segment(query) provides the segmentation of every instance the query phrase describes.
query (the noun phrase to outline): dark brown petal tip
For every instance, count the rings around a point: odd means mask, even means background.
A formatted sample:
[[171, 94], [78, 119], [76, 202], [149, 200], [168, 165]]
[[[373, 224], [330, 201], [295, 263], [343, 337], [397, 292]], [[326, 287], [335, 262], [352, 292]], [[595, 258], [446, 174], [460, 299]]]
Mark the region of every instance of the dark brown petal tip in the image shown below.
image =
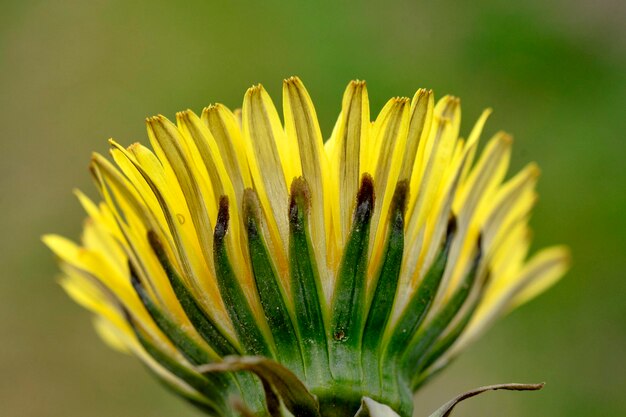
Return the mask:
[[218, 213], [217, 220], [214, 232], [214, 242], [217, 246], [222, 243], [228, 229], [229, 217], [229, 201], [227, 196], [221, 196], [219, 202], [219, 209]]
[[245, 219], [251, 217], [258, 221], [260, 205], [256, 192], [251, 188], [246, 188], [243, 193], [242, 204], [242, 212]]
[[260, 222], [260, 204], [256, 192], [250, 188], [246, 188], [243, 193], [242, 206], [243, 219], [249, 236], [256, 236], [258, 233], [258, 225]]
[[404, 214], [406, 210], [406, 205], [408, 200], [409, 192], [409, 185], [407, 180], [402, 180], [397, 183], [394, 193], [392, 201], [391, 207], [393, 211], [400, 210]]
[[450, 240], [456, 232], [457, 228], [457, 221], [456, 216], [452, 212], [449, 217], [448, 221], [446, 233], [446, 240]]
[[153, 230], [149, 230], [147, 233], [147, 237], [150, 245], [153, 250], [157, 256], [158, 258], [162, 257], [165, 252], [163, 245], [157, 233]]
[[295, 177], [291, 183], [290, 200], [289, 210], [290, 222], [297, 222], [297, 217], [300, 209], [305, 216], [308, 214], [310, 203], [310, 190], [308, 184], [304, 178], [305, 177]]
[[370, 174], [364, 173], [361, 179], [361, 183], [357, 195], [357, 202], [354, 221], [359, 222], [367, 222], [371, 217], [373, 211], [375, 200], [373, 179]]
[[476, 266], [477, 265], [478, 265], [482, 259], [484, 254], [483, 241], [483, 237], [482, 233], [479, 233], [476, 243], [476, 253], [474, 262]]
[[143, 288], [143, 284], [142, 284], [138, 275], [136, 269], [133, 264], [129, 259], [127, 263], [130, 274], [130, 278], [132, 286], [136, 289], [141, 289]]

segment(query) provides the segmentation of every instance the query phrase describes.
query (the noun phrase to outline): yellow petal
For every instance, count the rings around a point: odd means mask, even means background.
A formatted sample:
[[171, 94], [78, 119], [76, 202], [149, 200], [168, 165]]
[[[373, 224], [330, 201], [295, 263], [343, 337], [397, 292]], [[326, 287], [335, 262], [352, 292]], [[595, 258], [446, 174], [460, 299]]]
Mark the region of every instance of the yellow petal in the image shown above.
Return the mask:
[[200, 243], [200, 247], [208, 264], [211, 264], [212, 255], [212, 224], [209, 212], [209, 207], [213, 206], [214, 220], [217, 216], [216, 204], [206, 204], [215, 198], [207, 184], [203, 182], [201, 176], [196, 174], [196, 170], [192, 167], [191, 162], [182, 147], [183, 141], [177, 127], [161, 115], [147, 120], [147, 129], [150, 140], [157, 153], [162, 155], [159, 159], [164, 164], [168, 162], [176, 176], [188, 206], [193, 224]]
[[348, 86], [343, 97], [341, 114], [332, 136], [334, 154], [331, 160], [331, 168], [333, 184], [333, 201], [339, 202], [333, 206], [333, 218], [338, 220], [334, 226], [336, 243], [337, 248], [342, 249], [350, 229], [351, 220], [361, 175], [364, 171], [369, 157], [368, 150], [370, 124], [369, 103], [365, 81], [352, 81]]
[[409, 180], [415, 165], [418, 151], [419, 145], [425, 141], [429, 134], [431, 128], [434, 103], [434, 96], [432, 90], [419, 89], [415, 94], [411, 102], [411, 115], [408, 134], [407, 135], [407, 143], [403, 159], [402, 166], [399, 177], [402, 180]]
[[459, 191], [459, 194], [453, 205], [453, 210], [458, 216], [458, 226], [457, 235], [451, 249], [445, 274], [442, 283], [447, 289], [442, 301], [452, 294], [457, 285], [470, 268], [478, 237], [484, 225], [485, 218], [488, 213], [487, 209], [492, 203], [492, 197], [506, 172], [510, 158], [510, 151], [512, 140], [508, 135], [500, 132], [488, 143], [477, 164], [471, 171], [466, 182]]
[[246, 151], [241, 132], [241, 121], [229, 110], [224, 106], [220, 104], [207, 107], [203, 110], [202, 117], [202, 121], [210, 131], [217, 145], [228, 175], [232, 182], [234, 190], [237, 194], [241, 194], [245, 188], [253, 187], [252, 185], [247, 158]]
[[283, 103], [286, 133], [289, 141], [298, 144], [302, 173], [311, 191], [310, 208], [310, 216], [312, 241], [325, 292], [328, 296], [332, 287], [327, 273], [328, 265], [326, 261], [330, 258], [326, 246], [327, 238], [330, 238], [332, 224], [331, 201], [326, 201], [330, 196], [331, 185], [328, 177], [328, 163], [316, 112], [311, 99], [300, 79], [296, 77], [292, 77], [283, 81]]
[[[461, 118], [460, 102], [457, 98], [450, 96], [445, 96], [438, 102], [433, 111], [433, 120], [428, 139], [420, 142], [415, 168], [412, 173], [410, 188], [411, 192], [407, 211], [410, 227], [419, 230], [426, 220], [446, 173], [449, 169], [449, 164], [454, 152]], [[411, 220], [412, 216], [416, 219]]]
[[287, 185], [293, 177], [299, 175], [299, 157], [295, 151], [290, 158], [288, 141], [280, 123], [277, 112], [267, 93], [261, 85], [249, 88], [245, 96], [242, 115], [244, 141], [246, 145], [247, 155], [254, 186], [266, 216], [275, 246], [282, 249], [288, 240], [288, 190]]
[[119, 330], [117, 332], [115, 327], [111, 325], [107, 321], [100, 317], [96, 317], [93, 321], [94, 328], [95, 328], [97, 333], [106, 344], [113, 349], [123, 353], [132, 353], [128, 346], [128, 338], [124, 338]]
[[558, 246], [542, 250], [526, 267], [526, 276], [522, 279], [524, 282], [524, 287], [511, 301], [508, 307], [510, 310], [514, 309], [539, 295], [556, 283], [565, 273], [569, 268], [571, 261], [570, 253], [568, 248], [562, 246]]
[[378, 268], [384, 245], [384, 241], [388, 224], [386, 214], [392, 201], [405, 152], [409, 122], [409, 98], [396, 98], [391, 100], [384, 106], [376, 120], [374, 128], [376, 134], [371, 144], [370, 166], [369, 171], [373, 173], [374, 179], [374, 191], [376, 198], [376, 202], [370, 226], [370, 256], [369, 273], [371, 277]]
[[472, 340], [479, 336], [495, 319], [504, 314], [510, 309], [530, 299], [553, 284], [565, 273], [569, 266], [569, 251], [563, 247], [552, 247], [543, 250], [534, 256], [523, 268], [519, 273], [503, 285], [487, 300], [482, 302], [467, 330], [459, 340], [453, 350], [460, 350]]
[[[248, 287], [252, 284], [251, 274], [244, 254], [245, 250], [241, 232], [242, 224], [241, 212], [243, 194], [237, 195], [231, 182], [222, 159], [217, 145], [210, 131], [192, 111], [188, 110], [177, 114], [177, 121], [185, 141], [191, 153], [195, 155], [195, 166], [206, 175], [214, 193], [213, 199], [226, 196], [232, 204], [229, 204], [229, 214], [230, 218], [229, 227], [230, 231], [226, 236], [233, 267], [242, 281], [246, 282]], [[219, 199], [210, 204], [212, 212], [217, 210]], [[211, 217], [214, 223], [217, 217]]]
[[[130, 161], [149, 186], [151, 191], [156, 198], [166, 218], [166, 224], [165, 229], [171, 234], [171, 243], [165, 240], [176, 251], [174, 259], [181, 269], [183, 278], [191, 288], [198, 300], [209, 314], [213, 316], [218, 324], [232, 330], [231, 324], [219, 293], [212, 264], [212, 253], [208, 261], [205, 257], [209, 254], [201, 249], [194, 225], [189, 221], [190, 215], [184, 199], [175, 198], [181, 190], [172, 186], [171, 179], [167, 182], [162, 166], [150, 151], [140, 146], [134, 146], [130, 148], [132, 153], [122, 150], [122, 154]], [[144, 241], [148, 230], [144, 230], [142, 242]], [[170, 235], [164, 233], [165, 238]]]
[[463, 172], [461, 177], [461, 181], [465, 182], [468, 173], [473, 164], [475, 156], [476, 151], [478, 147], [473, 145], [477, 145], [484, 127], [488, 119], [492, 112], [492, 109], [486, 108], [481, 114], [471, 131], [467, 141], [467, 146], [474, 146], [473, 150], [469, 156], [469, 163], [466, 168]]

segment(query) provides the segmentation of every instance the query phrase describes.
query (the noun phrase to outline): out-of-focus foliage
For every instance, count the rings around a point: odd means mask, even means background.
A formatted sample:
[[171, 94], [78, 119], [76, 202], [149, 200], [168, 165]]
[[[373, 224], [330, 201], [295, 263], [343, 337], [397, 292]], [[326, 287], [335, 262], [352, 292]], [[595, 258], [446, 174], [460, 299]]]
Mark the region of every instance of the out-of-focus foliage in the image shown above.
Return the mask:
[[571, 245], [574, 261], [572, 271], [557, 287], [505, 319], [417, 398], [419, 415], [426, 415], [452, 396], [474, 386], [511, 381], [547, 381], [546, 389], [533, 395], [486, 395], [459, 407], [455, 415], [541, 416], [623, 415], [626, 411], [624, 345], [626, 246], [626, 122], [626, 32], [622, 20], [626, 11], [622, 1], [476, 2], [337, 2], [251, 2], [244, 4], [211, 1], [179, 2], [76, 1], [14, 2], [4, 5], [0, 20], [0, 212], [0, 336], [0, 416], [194, 416], [198, 413], [163, 391], [134, 360], [112, 352], [100, 343], [82, 311], [67, 299], [50, 275], [57, 269], [38, 236], [51, 230], [77, 237], [82, 210], [70, 197], [72, 187], [91, 190], [86, 169], [91, 150], [106, 152], [109, 135], [126, 144], [145, 139], [143, 117], [159, 113], [172, 117], [175, 111], [189, 107], [197, 110], [217, 99], [235, 107], [250, 84], [262, 81], [273, 96], [280, 97], [280, 78], [296, 74], [304, 80], [316, 104], [323, 131], [328, 136], [340, 106], [339, 98], [347, 81], [356, 77], [367, 80], [374, 114], [390, 95], [412, 95], [418, 87], [432, 87], [438, 96], [449, 92], [463, 98], [464, 134], [485, 106], [495, 108], [485, 135], [504, 128], [515, 136], [513, 168], [535, 159], [543, 169], [539, 190], [541, 197], [534, 216], [537, 247], [562, 242]]

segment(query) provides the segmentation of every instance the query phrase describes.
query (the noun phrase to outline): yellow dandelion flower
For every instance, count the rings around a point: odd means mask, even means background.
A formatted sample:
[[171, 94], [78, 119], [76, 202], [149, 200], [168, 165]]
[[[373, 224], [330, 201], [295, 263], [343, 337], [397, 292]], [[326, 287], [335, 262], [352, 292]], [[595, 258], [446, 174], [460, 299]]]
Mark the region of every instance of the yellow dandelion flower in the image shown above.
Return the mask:
[[[351, 81], [344, 94], [341, 111], [329, 140], [323, 139], [314, 106], [302, 82], [296, 77], [283, 81], [283, 123], [268, 93], [259, 85], [247, 90], [240, 113], [219, 104], [205, 108], [200, 117], [190, 110], [178, 113], [174, 124], [161, 115], [146, 120], [152, 150], [137, 143], [126, 148], [111, 140], [111, 156], [117, 166], [95, 153], [89, 166], [103, 200], [97, 204], [78, 191], [77, 195], [88, 215], [80, 245], [53, 234], [43, 239], [61, 261], [61, 285], [74, 300], [94, 313], [96, 330], [111, 347], [137, 356], [169, 387], [210, 415], [333, 416], [411, 416], [413, 392], [446, 364], [499, 317], [551, 286], [566, 271], [568, 255], [563, 247], [546, 248], [528, 259], [530, 239], [528, 220], [534, 202], [538, 168], [532, 163], [510, 179], [506, 179], [512, 140], [506, 133], [497, 133], [477, 156], [478, 139], [490, 112], [485, 110], [466, 139], [459, 137], [461, 110], [459, 99], [447, 95], [436, 102], [431, 90], [419, 89], [412, 98], [392, 98], [372, 122], [365, 82]], [[447, 416], [459, 397], [432, 415]], [[507, 389], [535, 389], [539, 386], [507, 385]]]

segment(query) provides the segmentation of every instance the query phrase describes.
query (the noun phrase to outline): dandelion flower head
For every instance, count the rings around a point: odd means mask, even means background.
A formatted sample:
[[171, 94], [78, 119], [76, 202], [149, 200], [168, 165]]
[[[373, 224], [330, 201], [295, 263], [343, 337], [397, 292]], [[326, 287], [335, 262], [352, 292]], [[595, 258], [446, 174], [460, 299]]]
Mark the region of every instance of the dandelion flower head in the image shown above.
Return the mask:
[[112, 161], [99, 154], [93, 155], [90, 169], [103, 201], [96, 203], [80, 192], [76, 193], [88, 215], [80, 244], [53, 234], [43, 238], [60, 260], [60, 284], [73, 299], [94, 313], [95, 328], [113, 348], [138, 356], [164, 384], [210, 415], [337, 416], [365, 415], [365, 408], [387, 407], [403, 417], [412, 415], [412, 393], [439, 371], [499, 317], [545, 290], [561, 277], [567, 267], [567, 251], [561, 247], [546, 248], [529, 257], [530, 234], [527, 222], [536, 199], [537, 166], [531, 163], [515, 175], [507, 176], [512, 140], [505, 132], [496, 133], [478, 153], [479, 139], [490, 110], [484, 111], [465, 139], [460, 137], [461, 101], [449, 95], [436, 101], [431, 90], [419, 89], [412, 98], [392, 98], [372, 119], [365, 82], [351, 81], [344, 93], [339, 116], [328, 139], [322, 134], [312, 100], [300, 79], [293, 77], [283, 81], [282, 121], [269, 95], [260, 84], [247, 90], [241, 111], [231, 111], [220, 103], [205, 108], [199, 116], [190, 110], [177, 113], [175, 123], [160, 115], [146, 120], [151, 149], [135, 142], [127, 148], [110, 139]]

